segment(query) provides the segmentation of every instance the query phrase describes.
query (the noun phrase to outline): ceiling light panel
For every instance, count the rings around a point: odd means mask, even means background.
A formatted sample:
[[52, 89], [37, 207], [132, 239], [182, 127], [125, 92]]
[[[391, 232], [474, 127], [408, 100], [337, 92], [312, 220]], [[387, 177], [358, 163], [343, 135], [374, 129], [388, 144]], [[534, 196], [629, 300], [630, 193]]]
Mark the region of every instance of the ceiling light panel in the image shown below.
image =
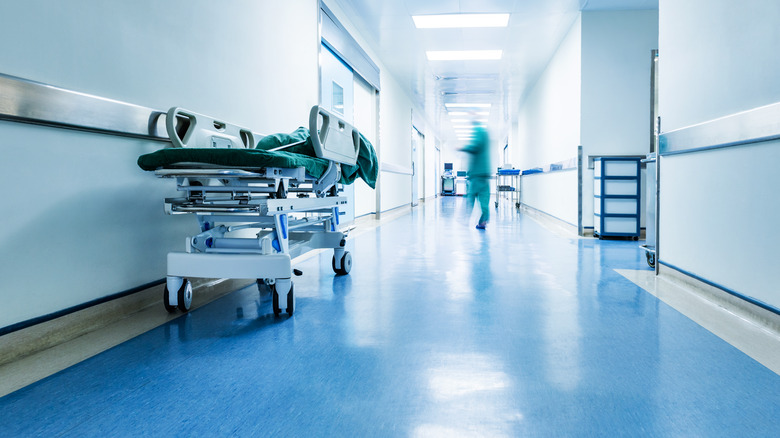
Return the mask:
[[446, 108], [490, 108], [492, 104], [488, 103], [445, 103]]
[[454, 51], [427, 51], [426, 54], [429, 61], [452, 61], [475, 60], [500, 60], [503, 54], [503, 50], [458, 50]]
[[[472, 122], [472, 120], [470, 119], [451, 119], [451, 122], [456, 123], [465, 123]], [[486, 122], [489, 120], [487, 119], [476, 119], [473, 121], [482, 122]]]
[[464, 28], [487, 27], [507, 27], [509, 19], [509, 14], [445, 14], [441, 15], [421, 15], [411, 16], [417, 28]]
[[449, 110], [448, 115], [452, 117], [455, 116], [469, 116], [469, 115], [488, 116], [490, 112], [482, 111], [477, 112], [455, 111], [450, 111]]

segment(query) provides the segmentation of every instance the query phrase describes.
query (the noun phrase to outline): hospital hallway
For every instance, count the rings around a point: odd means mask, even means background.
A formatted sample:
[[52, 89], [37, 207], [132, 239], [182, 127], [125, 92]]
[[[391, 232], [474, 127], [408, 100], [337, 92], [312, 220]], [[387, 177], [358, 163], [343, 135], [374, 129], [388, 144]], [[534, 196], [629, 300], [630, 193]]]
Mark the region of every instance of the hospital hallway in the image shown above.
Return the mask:
[[[780, 411], [780, 376], [636, 284], [651, 271], [636, 241], [571, 237], [507, 206], [495, 210], [486, 231], [476, 230], [462, 197], [445, 197], [426, 201], [413, 210], [374, 227], [357, 227], [346, 244], [355, 264], [348, 276], [333, 276], [330, 251], [319, 252], [295, 264], [305, 275], [295, 278], [296, 310], [293, 316], [274, 317], [269, 293], [251, 284], [55, 374], [0, 398], [0, 436], [132, 436], [425, 437], [676, 436], [695, 437], [774, 436]], [[767, 361], [777, 364], [777, 338], [755, 349], [773, 355]], [[723, 322], [736, 330], [745, 321]], [[161, 302], [154, 311], [165, 315]], [[749, 343], [759, 341], [748, 332]]]

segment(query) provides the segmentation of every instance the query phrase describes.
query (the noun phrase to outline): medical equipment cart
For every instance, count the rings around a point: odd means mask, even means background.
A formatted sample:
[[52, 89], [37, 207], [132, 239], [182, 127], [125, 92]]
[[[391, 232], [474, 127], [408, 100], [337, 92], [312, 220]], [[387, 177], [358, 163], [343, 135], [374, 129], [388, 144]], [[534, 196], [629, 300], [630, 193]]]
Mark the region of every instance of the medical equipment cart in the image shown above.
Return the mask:
[[503, 197], [505, 198], [518, 209], [520, 205], [520, 169], [498, 169], [496, 176], [496, 196], [495, 207], [498, 209]]
[[630, 237], [637, 241], [640, 234], [640, 157], [616, 157], [595, 157], [594, 162], [594, 237]]

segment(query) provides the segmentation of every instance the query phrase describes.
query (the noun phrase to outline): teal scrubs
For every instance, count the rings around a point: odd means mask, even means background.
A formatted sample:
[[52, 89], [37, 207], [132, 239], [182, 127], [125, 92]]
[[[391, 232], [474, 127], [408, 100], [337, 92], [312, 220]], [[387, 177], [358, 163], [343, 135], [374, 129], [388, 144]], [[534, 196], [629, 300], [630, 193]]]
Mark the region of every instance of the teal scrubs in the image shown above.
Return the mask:
[[468, 200], [472, 207], [475, 200], [479, 201], [481, 212], [479, 223], [483, 225], [489, 220], [490, 212], [489, 204], [490, 202], [490, 179], [492, 176], [492, 171], [491, 158], [489, 148], [489, 139], [487, 131], [484, 127], [478, 126], [474, 126], [474, 139], [466, 146], [461, 150], [469, 154], [468, 175], [469, 179]]

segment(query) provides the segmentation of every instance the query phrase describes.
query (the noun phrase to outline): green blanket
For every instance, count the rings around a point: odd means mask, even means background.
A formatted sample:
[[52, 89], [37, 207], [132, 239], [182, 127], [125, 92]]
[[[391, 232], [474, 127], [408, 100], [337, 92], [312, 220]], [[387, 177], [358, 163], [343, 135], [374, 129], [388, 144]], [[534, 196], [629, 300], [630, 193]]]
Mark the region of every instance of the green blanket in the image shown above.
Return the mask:
[[[325, 172], [328, 166], [328, 160], [316, 158], [308, 129], [300, 128], [290, 134], [277, 134], [266, 136], [258, 142], [256, 149], [198, 148], [168, 148], [140, 156], [138, 160], [139, 167], [150, 171], [180, 163], [188, 163], [192, 162], [242, 168], [279, 167], [287, 168], [304, 167], [309, 174], [318, 178]], [[358, 176], [364, 180], [371, 188], [375, 188], [378, 171], [378, 161], [373, 145], [361, 135], [359, 151], [356, 166], [341, 165], [341, 184], [352, 184]], [[299, 145], [292, 146], [281, 151], [268, 151], [272, 149], [296, 142], [304, 142]]]

